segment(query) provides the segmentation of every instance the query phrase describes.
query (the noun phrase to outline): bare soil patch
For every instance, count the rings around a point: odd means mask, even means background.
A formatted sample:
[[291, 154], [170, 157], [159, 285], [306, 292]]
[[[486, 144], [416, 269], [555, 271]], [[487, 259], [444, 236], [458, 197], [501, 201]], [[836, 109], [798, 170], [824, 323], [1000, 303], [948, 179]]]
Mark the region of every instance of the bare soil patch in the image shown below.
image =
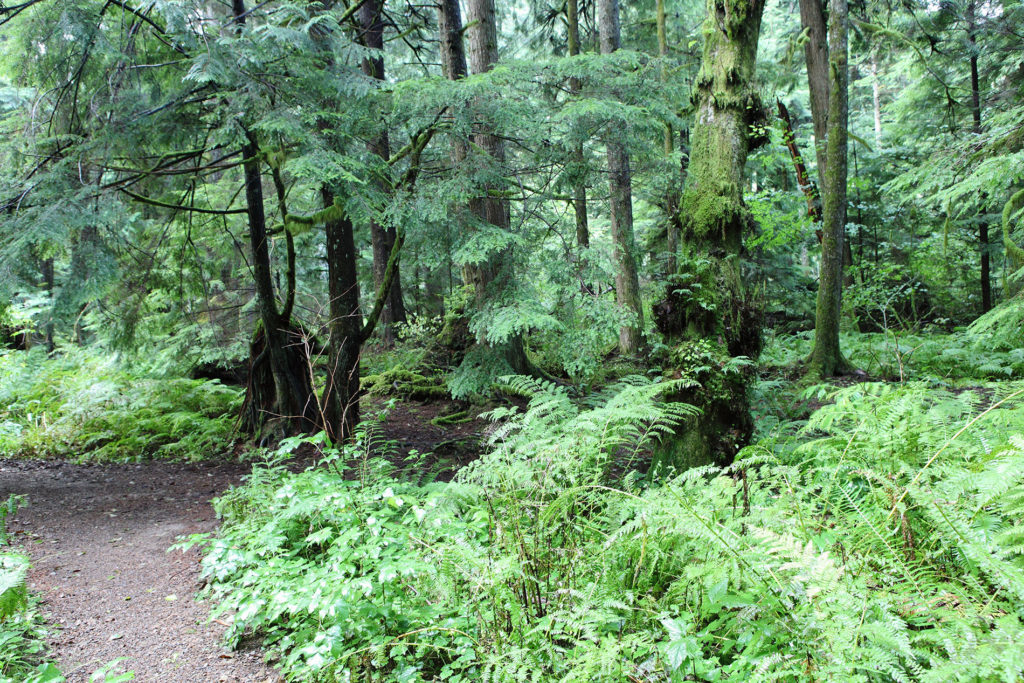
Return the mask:
[[267, 682], [281, 680], [263, 661], [259, 650], [232, 652], [220, 646], [223, 625], [208, 622], [208, 606], [194, 600], [199, 574], [199, 552], [165, 552], [181, 535], [213, 531], [217, 523], [209, 501], [250, 471], [245, 464], [175, 464], [155, 462], [125, 465], [79, 465], [56, 461], [0, 460], [0, 501], [12, 494], [26, 495], [29, 501], [8, 524], [17, 544], [31, 556], [34, 566], [29, 578], [30, 588], [41, 597], [55, 631], [50, 645], [62, 671], [70, 681], [87, 681], [92, 672], [114, 659], [125, 658], [121, 669], [135, 671], [135, 681], [188, 682]]

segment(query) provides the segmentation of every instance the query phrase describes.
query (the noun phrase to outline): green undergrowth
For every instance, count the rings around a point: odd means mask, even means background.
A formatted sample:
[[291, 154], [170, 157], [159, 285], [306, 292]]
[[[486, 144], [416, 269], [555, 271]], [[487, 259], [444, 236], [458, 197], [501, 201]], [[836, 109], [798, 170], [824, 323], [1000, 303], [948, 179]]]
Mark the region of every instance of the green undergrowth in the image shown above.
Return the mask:
[[[260, 635], [290, 681], [756, 681], [1017, 681], [1024, 668], [1024, 383], [993, 384], [976, 391], [948, 391], [920, 381], [897, 385], [866, 383], [834, 391], [808, 421], [784, 424], [742, 452], [732, 468], [700, 468], [654, 483], [628, 466], [642, 463], [653, 441], [693, 413], [687, 406], [663, 402], [674, 385], [631, 378], [577, 403], [559, 386], [517, 378], [512, 389], [531, 398], [528, 410], [498, 409], [488, 451], [447, 485], [400, 478], [387, 463], [370, 458], [366, 433], [355, 444], [327, 452], [327, 463], [297, 474], [275, 464], [257, 467], [246, 484], [219, 498], [220, 535], [192, 539], [207, 546], [202, 568], [220, 615], [233, 615], [227, 638]], [[363, 454], [355, 470], [341, 466]]]
[[0, 353], [0, 457], [67, 457], [79, 460], [124, 461], [155, 458], [193, 460], [221, 455], [230, 450], [233, 441], [235, 421], [242, 397], [240, 390], [212, 381], [142, 376], [119, 367], [115, 360], [76, 350], [50, 359], [43, 353], [33, 351]]
[[21, 499], [13, 496], [0, 503], [0, 683], [48, 683], [65, 680], [57, 669], [48, 659], [45, 641], [48, 632], [35, 599], [29, 592], [26, 583], [26, 578], [29, 567], [29, 558], [9, 549], [6, 523], [9, 516], [15, 512]]
[[[907, 332], [845, 333], [841, 335], [841, 349], [852, 365], [875, 378], [899, 381], [928, 379], [949, 384], [1024, 377], [1024, 343], [1014, 347], [999, 346], [986, 336], [976, 336], [965, 330], [957, 333], [947, 334], [932, 332], [925, 334]], [[768, 367], [793, 367], [806, 359], [810, 354], [813, 338], [812, 331], [795, 335], [776, 336], [770, 339], [760, 359]]]

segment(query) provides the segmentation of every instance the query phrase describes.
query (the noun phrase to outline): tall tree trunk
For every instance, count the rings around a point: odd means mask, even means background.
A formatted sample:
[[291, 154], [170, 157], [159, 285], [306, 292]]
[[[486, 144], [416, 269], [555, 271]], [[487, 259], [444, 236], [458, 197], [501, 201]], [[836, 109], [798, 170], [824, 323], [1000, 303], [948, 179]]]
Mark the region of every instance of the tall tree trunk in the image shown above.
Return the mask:
[[764, 2], [760, 0], [707, 0], [702, 63], [694, 85], [695, 113], [687, 184], [681, 200], [683, 253], [686, 257], [677, 276], [667, 284], [664, 300], [655, 307], [655, 321], [669, 344], [674, 345], [672, 374], [694, 375], [701, 387], [682, 391], [678, 399], [701, 407], [704, 414], [667, 444], [663, 458], [678, 467], [728, 462], [749, 439], [754, 429], [747, 394], [748, 374], [718, 371], [737, 356], [758, 357], [761, 345], [760, 310], [745, 289], [741, 269], [744, 234], [754, 227], [754, 221], [743, 200], [743, 173], [748, 152], [767, 141], [762, 131], [766, 117], [755, 80], [755, 63]]
[[[371, 242], [373, 257], [373, 275], [375, 285], [378, 289], [383, 281], [388, 259], [396, 238], [396, 230], [394, 226], [384, 227], [374, 220], [370, 221]], [[378, 0], [366, 0], [359, 10], [359, 17], [361, 33], [360, 42], [366, 47], [382, 51], [384, 44], [383, 39], [382, 2]], [[380, 320], [383, 340], [386, 346], [392, 346], [395, 340], [394, 323], [405, 323], [406, 315], [401, 288], [400, 273], [396, 275]], [[385, 77], [383, 54], [362, 60], [362, 70], [367, 76], [383, 81]], [[368, 144], [369, 151], [384, 161], [390, 157], [389, 137], [386, 128]]]
[[[491, 70], [498, 61], [497, 32], [494, 0], [469, 0], [467, 7], [469, 50], [469, 66], [473, 74], [484, 73]], [[508, 254], [504, 252], [481, 264], [468, 264], [464, 269], [464, 278], [473, 285], [478, 306], [488, 301], [490, 284], [499, 276], [506, 275]], [[507, 200], [484, 196], [471, 200], [469, 209], [480, 219], [504, 231], [510, 231], [510, 208]], [[504, 350], [506, 360], [514, 372], [521, 374], [530, 374], [533, 370], [526, 356], [521, 336], [517, 332], [509, 338]], [[474, 144], [484, 151], [499, 166], [505, 163], [505, 149], [502, 139], [485, 130], [474, 135]], [[457, 56], [450, 60], [455, 64]]]
[[[976, 7], [975, 0], [969, 0], [966, 9], [966, 17], [970, 55], [970, 72], [972, 132], [977, 135], [981, 135], [982, 129], [977, 42]], [[979, 216], [978, 235], [980, 254], [980, 284], [982, 303], [982, 314], [992, 309], [992, 295], [990, 271], [990, 262], [988, 226], [983, 217]]]
[[[328, 269], [329, 323], [330, 345], [329, 364], [322, 402], [328, 435], [337, 442], [350, 437], [360, 418], [359, 391], [362, 317], [359, 301], [359, 286], [356, 267], [357, 259], [352, 221], [346, 216], [334, 216], [325, 222], [326, 253]], [[334, 194], [329, 188], [321, 188], [324, 208], [334, 205]]]
[[807, 39], [804, 44], [806, 65], [815, 143], [814, 145], [818, 170], [819, 182], [823, 187], [827, 161], [825, 151], [830, 90], [828, 35], [823, 3], [826, 0], [799, 0], [801, 22], [803, 29], [807, 31]]
[[[666, 247], [668, 254], [665, 270], [670, 275], [675, 274], [678, 268], [678, 255], [681, 227], [679, 212], [679, 200], [681, 192], [682, 173], [676, 178], [671, 178], [665, 200], [666, 224]], [[664, 60], [668, 53], [666, 21], [664, 0], [656, 0], [656, 19], [659, 56]], [[666, 123], [664, 133], [664, 150], [666, 157], [671, 157], [674, 150], [674, 132], [671, 124]], [[667, 81], [664, 63], [660, 71], [660, 78], [663, 84]]]
[[[55, 268], [54, 259], [52, 256], [42, 260], [42, 274], [45, 287], [49, 301], [50, 307], [44, 327], [44, 342], [48, 353], [53, 353], [55, 346], [54, 340], [55, 316]], [[26, 340], [30, 339], [30, 334], [24, 334]]]
[[[805, 52], [812, 118], [815, 140], [815, 150], [819, 183], [822, 188], [826, 185], [827, 160], [826, 148], [829, 123], [831, 76], [830, 76], [828, 35], [823, 3], [827, 0], [799, 0], [802, 25], [808, 32], [808, 38], [805, 44]], [[844, 238], [838, 245], [844, 269], [852, 265], [852, 253], [845, 239], [845, 225]], [[852, 284], [852, 280], [848, 275], [847, 284]]]
[[[613, 261], [615, 268], [615, 282], [617, 304], [633, 316], [633, 320], [620, 328], [619, 345], [620, 352], [624, 354], [636, 354], [643, 341], [643, 313], [635, 255], [632, 207], [630, 158], [625, 146], [615, 138], [614, 132], [606, 141], [609, 172], [611, 236], [613, 244]], [[611, 54], [620, 48], [620, 29], [618, 0], [598, 0], [597, 5], [601, 54]]]
[[[247, 141], [243, 147], [245, 186], [250, 244], [258, 307], [262, 329], [256, 336], [250, 371], [246, 426], [257, 432], [268, 414], [283, 418], [290, 427], [285, 431], [295, 433], [312, 431], [319, 424], [316, 398], [312, 385], [310, 360], [307, 347], [298, 329], [291, 325], [290, 315], [281, 314], [276, 305], [263, 200], [262, 177], [260, 170], [260, 151], [254, 133], [246, 131]], [[272, 378], [272, 386], [265, 380], [267, 368]], [[295, 286], [291, 276], [289, 286]]]
[[882, 141], [881, 98], [880, 100], [880, 85], [878, 75], [878, 61], [876, 52], [872, 48], [870, 59], [870, 71], [872, 79], [872, 102], [874, 125], [874, 132], [876, 147], [881, 149]]
[[[572, 162], [576, 167], [573, 173], [578, 177], [573, 186], [573, 203], [575, 218], [577, 247], [582, 250], [589, 248], [590, 241], [587, 208], [586, 185], [583, 177], [585, 173], [585, 158], [582, 140], [574, 145], [572, 153]], [[580, 54], [579, 20], [578, 11], [578, 0], [567, 0], [567, 33], [568, 55], [572, 57]], [[581, 92], [582, 84], [576, 76], [570, 78], [569, 83], [570, 94], [575, 97]]]
[[[289, 266], [288, 291], [283, 312], [278, 310], [275, 297], [266, 224], [259, 145], [253, 131], [246, 131], [246, 141], [242, 147], [246, 203], [253, 273], [262, 329], [254, 342], [243, 424], [254, 431], [259, 431], [267, 414], [283, 418], [292, 433], [312, 431], [319, 425], [317, 402], [313, 387], [307, 346], [290, 320], [291, 303], [294, 299], [294, 250], [289, 235], [288, 246]], [[239, 33], [245, 24], [244, 0], [233, 0], [232, 6]]]
[[848, 71], [848, 0], [830, 0], [829, 53], [829, 71], [831, 79], [826, 147], [827, 158], [824, 179], [822, 256], [816, 310], [814, 347], [808, 364], [808, 375], [825, 378], [848, 371], [848, 365], [840, 351], [839, 334], [843, 280], [843, 247], [847, 211]]

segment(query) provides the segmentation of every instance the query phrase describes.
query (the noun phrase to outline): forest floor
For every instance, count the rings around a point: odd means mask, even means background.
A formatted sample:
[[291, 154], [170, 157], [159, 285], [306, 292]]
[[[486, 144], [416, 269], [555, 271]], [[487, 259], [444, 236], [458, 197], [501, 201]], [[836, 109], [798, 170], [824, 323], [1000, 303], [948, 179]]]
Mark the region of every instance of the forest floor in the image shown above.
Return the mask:
[[34, 562], [28, 585], [41, 599], [49, 622], [54, 626], [50, 650], [68, 681], [87, 681], [93, 672], [115, 659], [125, 658], [115, 669], [135, 672], [135, 681], [248, 682], [279, 681], [278, 675], [264, 664], [259, 650], [231, 652], [218, 645], [225, 626], [209, 622], [208, 607], [193, 598], [199, 582], [199, 552], [166, 551], [181, 535], [212, 531], [217, 523], [209, 500], [240, 480], [251, 468], [240, 463], [78, 465], [57, 461], [0, 460], [0, 501], [12, 494], [26, 495], [27, 503], [9, 523], [9, 532]]
[[[7, 524], [16, 544], [33, 559], [28, 587], [41, 598], [44, 611], [53, 629], [50, 641], [51, 653], [69, 682], [88, 681], [93, 672], [115, 660], [122, 659], [111, 671], [134, 671], [136, 682], [277, 682], [280, 676], [262, 662], [262, 652], [255, 647], [232, 652], [219, 645], [226, 625], [209, 621], [209, 607], [193, 598], [200, 585], [199, 550], [167, 552], [180, 536], [213, 531], [218, 524], [210, 501], [251, 471], [251, 464], [236, 462], [109, 464], [75, 464], [63, 461], [0, 460], [0, 502], [12, 494], [26, 496], [27, 502]], [[478, 456], [480, 420], [436, 427], [430, 421], [455, 409], [446, 403], [421, 404], [413, 402], [396, 404], [383, 425], [383, 437], [395, 444], [391, 459], [400, 464], [412, 449], [427, 454], [415, 468], [445, 481], [462, 465]], [[300, 456], [291, 466], [301, 469], [313, 460]]]

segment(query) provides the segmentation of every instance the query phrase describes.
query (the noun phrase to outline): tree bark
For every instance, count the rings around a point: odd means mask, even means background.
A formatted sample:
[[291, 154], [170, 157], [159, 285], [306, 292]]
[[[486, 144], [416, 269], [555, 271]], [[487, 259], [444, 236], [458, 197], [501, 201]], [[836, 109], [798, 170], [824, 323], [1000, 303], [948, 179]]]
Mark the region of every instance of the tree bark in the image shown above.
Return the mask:
[[[581, 250], [589, 248], [590, 241], [587, 209], [586, 186], [583, 178], [585, 171], [585, 158], [582, 141], [574, 145], [572, 153], [572, 161], [575, 166], [574, 173], [578, 177], [573, 187], [573, 204], [575, 216], [576, 236], [577, 247]], [[578, 0], [567, 0], [567, 33], [568, 55], [572, 57], [580, 54]], [[572, 76], [569, 81], [570, 94], [575, 97], [580, 95], [582, 87], [580, 80]]]
[[[679, 214], [679, 204], [682, 180], [682, 168], [679, 176], [670, 180], [665, 202], [666, 222], [666, 248], [668, 255], [665, 266], [666, 273], [670, 275], [675, 274], [678, 268], [678, 253], [680, 240], [681, 226]], [[659, 56], [664, 60], [668, 54], [666, 19], [664, 0], [656, 0], [656, 26], [659, 49]], [[671, 124], [666, 123], [664, 133], [664, 150], [666, 157], [670, 157], [674, 150], [674, 132]], [[663, 84], [667, 79], [663, 63], [660, 73], [660, 78]]]
[[840, 350], [839, 335], [843, 280], [843, 247], [847, 211], [848, 73], [848, 0], [830, 0], [829, 53], [829, 68], [830, 80], [828, 125], [826, 136], [826, 171], [824, 177], [822, 256], [816, 310], [814, 347], [808, 364], [808, 374], [822, 379], [846, 372], [849, 367]]
[[[468, 0], [467, 9], [469, 48], [469, 66], [473, 74], [484, 73], [491, 70], [498, 62], [497, 31], [494, 0]], [[464, 269], [464, 278], [473, 285], [478, 306], [483, 305], [490, 297], [488, 290], [495, 279], [502, 275], [506, 275], [508, 255], [506, 251], [481, 264], [468, 264]], [[470, 210], [480, 219], [504, 231], [510, 231], [510, 208], [507, 200], [485, 196], [470, 200]], [[534, 370], [527, 359], [521, 335], [513, 334], [505, 344], [504, 355], [511, 369], [518, 374], [532, 374]], [[494, 163], [500, 166], [505, 164], [505, 149], [503, 140], [487, 131], [485, 123], [484, 129], [474, 135], [474, 143], [488, 155]], [[457, 61], [457, 57], [453, 56], [453, 66]]]
[[[966, 9], [966, 19], [968, 32], [971, 97], [972, 131], [975, 135], [981, 135], [982, 129], [979, 75], [978, 66], [976, 7], [975, 0], [969, 0]], [[979, 215], [978, 234], [980, 253], [980, 284], [982, 303], [982, 314], [992, 309], [992, 294], [990, 270], [990, 262], [988, 226], [983, 217]]]
[[824, 176], [827, 163], [825, 149], [830, 96], [829, 55], [827, 27], [824, 12], [823, 0], [799, 0], [801, 22], [803, 29], [807, 31], [807, 39], [804, 45], [813, 127], [815, 139], [815, 150], [820, 184], [824, 185]]
[[[318, 425], [317, 404], [310, 373], [310, 360], [306, 344], [289, 319], [277, 309], [269, 251], [260, 165], [260, 150], [254, 133], [246, 131], [247, 140], [243, 147], [246, 205], [256, 293], [262, 328], [261, 333], [257, 333], [250, 373], [245, 422], [248, 428], [258, 432], [267, 414], [284, 419], [289, 433], [310, 432]], [[267, 368], [273, 378], [273, 393], [269, 392], [269, 383], [262, 378]]]
[[[384, 46], [383, 37], [382, 0], [366, 0], [359, 10], [360, 42], [366, 47], [382, 51]], [[370, 229], [373, 258], [373, 274], [375, 286], [379, 288], [383, 280], [387, 262], [396, 238], [395, 226], [384, 227], [374, 220], [370, 220]], [[405, 323], [406, 315], [402, 294], [400, 274], [396, 274], [381, 317], [382, 336], [385, 346], [392, 346], [395, 340], [394, 323]], [[364, 74], [372, 78], [383, 81], [385, 77], [383, 54], [363, 60], [361, 67]], [[379, 135], [368, 143], [369, 152], [386, 161], [390, 155], [389, 137], [386, 127]]]
[[[643, 342], [643, 313], [635, 255], [632, 207], [630, 157], [625, 147], [612, 133], [606, 141], [609, 175], [611, 236], [613, 244], [613, 261], [615, 268], [615, 286], [617, 304], [633, 316], [633, 322], [620, 327], [619, 344], [620, 352], [624, 354], [636, 354]], [[612, 54], [620, 48], [619, 0], [598, 0], [597, 5], [601, 54]]]
[[[290, 433], [310, 432], [319, 425], [317, 401], [312, 385], [308, 347], [290, 321], [290, 302], [294, 297], [294, 251], [289, 239], [289, 290], [286, 296], [285, 316], [277, 307], [274, 289], [266, 224], [261, 167], [261, 152], [255, 133], [245, 130], [246, 140], [242, 148], [246, 203], [253, 273], [262, 329], [255, 335], [246, 400], [243, 415], [243, 425], [254, 431], [260, 430], [267, 414], [283, 419]], [[245, 23], [245, 0], [233, 0], [232, 7], [237, 29], [241, 33]]]
[[755, 80], [755, 63], [764, 3], [760, 0], [707, 0], [702, 61], [694, 86], [695, 111], [687, 184], [681, 200], [683, 260], [679, 273], [666, 285], [665, 298], [655, 306], [655, 321], [672, 349], [673, 375], [693, 376], [702, 386], [683, 391], [675, 398], [701, 407], [703, 415], [678, 433], [658, 457], [679, 468], [729, 462], [754, 432], [747, 393], [749, 373], [727, 373], [719, 370], [738, 355], [756, 359], [761, 347], [760, 308], [745, 290], [741, 268], [744, 234], [755, 226], [742, 197], [744, 168], [748, 152], [767, 141], [763, 131], [767, 119]]
[[881, 108], [880, 87], [878, 75], [878, 61], [876, 52], [872, 49], [870, 60], [870, 70], [872, 78], [872, 102], [874, 125], [874, 131], [876, 147], [881, 149], [882, 141], [882, 131]]
[[[337, 216], [325, 222], [326, 251], [328, 272], [330, 355], [325, 388], [321, 402], [324, 407], [325, 427], [329, 437], [336, 441], [349, 439], [360, 419], [359, 390], [362, 317], [359, 302], [359, 286], [356, 267], [357, 259], [352, 221], [346, 216]], [[321, 191], [324, 208], [332, 206], [335, 199], [332, 191], [325, 187]]]

